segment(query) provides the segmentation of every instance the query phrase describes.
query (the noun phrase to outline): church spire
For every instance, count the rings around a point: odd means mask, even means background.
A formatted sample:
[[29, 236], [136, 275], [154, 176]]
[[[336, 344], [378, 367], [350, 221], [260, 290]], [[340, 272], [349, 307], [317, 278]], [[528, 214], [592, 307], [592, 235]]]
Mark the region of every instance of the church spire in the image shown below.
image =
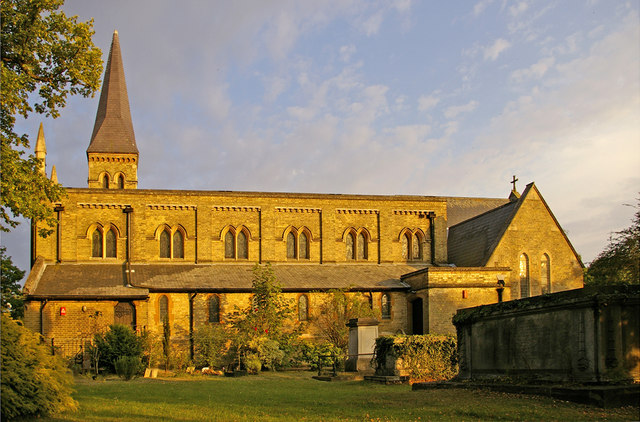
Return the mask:
[[42, 160], [40, 164], [40, 169], [39, 169], [42, 174], [46, 174], [46, 146], [43, 127], [43, 123], [40, 123], [37, 139], [35, 147], [35, 154], [36, 158]]
[[89, 168], [88, 184], [90, 188], [113, 189], [137, 189], [138, 150], [136, 144], [123, 68], [118, 32], [114, 31], [111, 47], [108, 58], [93, 131], [90, 144], [87, 150], [87, 156]]
[[93, 132], [87, 153], [128, 153], [138, 154], [130, 110], [120, 46], [118, 32], [114, 31], [111, 47], [108, 59]]

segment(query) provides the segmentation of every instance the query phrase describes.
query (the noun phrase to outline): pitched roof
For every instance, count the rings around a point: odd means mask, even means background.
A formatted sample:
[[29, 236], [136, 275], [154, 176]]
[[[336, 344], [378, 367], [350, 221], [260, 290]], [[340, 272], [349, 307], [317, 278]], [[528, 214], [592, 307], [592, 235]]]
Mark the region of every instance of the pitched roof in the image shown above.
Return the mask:
[[509, 202], [509, 200], [505, 198], [478, 198], [456, 197], [449, 197], [447, 200], [447, 221], [448, 227], [450, 227], [484, 213], [497, 208]]
[[[252, 285], [252, 264], [132, 264], [131, 283], [134, 287], [125, 287], [126, 275], [123, 264], [46, 264], [38, 280], [28, 283], [27, 295], [33, 297], [94, 297], [146, 295], [150, 292], [194, 292], [250, 292]], [[365, 264], [272, 264], [274, 274], [282, 286], [283, 291], [307, 291], [335, 289], [347, 289], [363, 291], [374, 290], [405, 290], [409, 287], [400, 281], [400, 275], [414, 271], [420, 267], [390, 264], [385, 265]]]
[[502, 236], [512, 220], [529, 190], [533, 184], [529, 184], [519, 200], [507, 203], [471, 218], [449, 227], [448, 240], [448, 257], [450, 262], [460, 267], [478, 267], [485, 266], [493, 251], [497, 246]]
[[87, 153], [131, 153], [138, 154], [132, 122], [119, 41], [118, 34], [115, 30], [108, 59], [94, 127]]

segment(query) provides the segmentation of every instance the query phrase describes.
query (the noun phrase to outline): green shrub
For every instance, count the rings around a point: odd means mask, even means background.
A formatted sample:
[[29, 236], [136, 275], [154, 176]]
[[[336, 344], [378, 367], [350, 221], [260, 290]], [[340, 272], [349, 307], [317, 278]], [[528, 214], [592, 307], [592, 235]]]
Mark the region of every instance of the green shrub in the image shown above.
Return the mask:
[[122, 356], [115, 360], [114, 364], [115, 370], [117, 375], [127, 381], [131, 379], [139, 374], [143, 368], [140, 358], [135, 356]]
[[101, 367], [104, 367], [112, 373], [116, 373], [115, 363], [117, 359], [123, 356], [132, 356], [141, 359], [143, 354], [143, 349], [144, 339], [136, 335], [130, 326], [119, 324], [112, 324], [104, 335], [96, 334], [94, 338], [94, 342], [99, 350], [99, 363]]
[[280, 348], [278, 341], [265, 337], [258, 337], [249, 342], [249, 347], [254, 350], [260, 361], [265, 367], [275, 371], [276, 367], [281, 364], [285, 354]]
[[260, 371], [262, 367], [262, 363], [257, 353], [247, 353], [244, 359], [244, 363], [246, 370], [250, 373], [256, 374]]
[[408, 373], [412, 381], [433, 381], [450, 379], [456, 375], [458, 371], [457, 342], [455, 338], [450, 336], [426, 335], [399, 335], [395, 336], [383, 336], [376, 339], [373, 363], [378, 371], [386, 366], [386, 360], [389, 355], [402, 360], [402, 366]]
[[194, 332], [193, 336], [195, 353], [194, 358], [194, 364], [198, 367], [207, 367], [219, 369], [229, 365], [232, 359], [230, 358], [229, 349], [230, 344], [229, 335], [222, 325], [217, 324], [213, 325], [205, 325], [200, 327]]
[[49, 348], [39, 341], [41, 337], [11, 319], [6, 315], [2, 313], [1, 321], [1, 413], [3, 419], [13, 419], [21, 417], [44, 416], [77, 408], [77, 403], [71, 396], [73, 380], [62, 359], [51, 355]]
[[331, 367], [335, 364], [339, 367], [341, 366], [344, 360], [344, 351], [339, 347], [329, 342], [304, 342], [301, 347], [304, 361], [308, 363], [312, 370], [316, 371], [320, 369], [320, 367], [325, 368]]

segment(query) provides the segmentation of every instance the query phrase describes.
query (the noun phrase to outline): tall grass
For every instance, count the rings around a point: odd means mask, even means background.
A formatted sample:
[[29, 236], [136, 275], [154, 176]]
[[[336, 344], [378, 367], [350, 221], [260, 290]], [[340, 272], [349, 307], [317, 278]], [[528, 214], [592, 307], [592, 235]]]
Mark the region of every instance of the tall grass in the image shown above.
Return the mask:
[[64, 414], [53, 420], [92, 421], [142, 420], [213, 421], [259, 421], [292, 420], [320, 421], [435, 420], [560, 420], [567, 421], [590, 420], [632, 420], [637, 417], [637, 409], [628, 408], [608, 410], [538, 397], [465, 390], [412, 391], [408, 385], [389, 386], [362, 382], [322, 382], [311, 379], [311, 373], [272, 373], [240, 378], [202, 377], [175, 379], [139, 379], [127, 382], [118, 380], [79, 382], [74, 396], [81, 406], [77, 412]]

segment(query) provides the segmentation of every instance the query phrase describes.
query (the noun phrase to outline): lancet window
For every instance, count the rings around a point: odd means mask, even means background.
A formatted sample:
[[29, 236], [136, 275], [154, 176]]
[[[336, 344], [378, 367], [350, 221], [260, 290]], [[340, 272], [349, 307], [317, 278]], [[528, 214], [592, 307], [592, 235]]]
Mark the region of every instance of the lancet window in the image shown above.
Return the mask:
[[115, 228], [111, 227], [103, 228], [97, 225], [91, 235], [91, 256], [94, 258], [117, 258], [117, 237]]
[[248, 243], [249, 237], [247, 228], [241, 227], [237, 229], [231, 226], [225, 228], [226, 232], [224, 236], [225, 252], [225, 259], [248, 259]]

